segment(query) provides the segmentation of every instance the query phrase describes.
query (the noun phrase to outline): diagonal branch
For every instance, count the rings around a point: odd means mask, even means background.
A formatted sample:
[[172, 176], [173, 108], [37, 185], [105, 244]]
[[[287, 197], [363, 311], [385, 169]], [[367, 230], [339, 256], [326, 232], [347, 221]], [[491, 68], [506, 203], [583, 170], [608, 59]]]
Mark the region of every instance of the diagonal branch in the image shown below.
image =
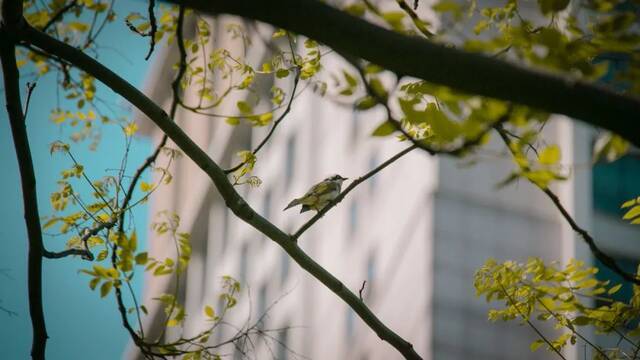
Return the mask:
[[444, 46], [418, 37], [408, 36], [388, 30], [346, 13], [318, 0], [281, 0], [276, 2], [260, 0], [172, 0], [209, 14], [228, 13], [258, 20], [307, 36], [327, 45], [336, 51], [367, 60], [402, 76], [413, 76], [436, 84], [448, 86], [460, 91], [522, 104], [553, 113], [560, 113], [615, 132], [640, 147], [640, 121], [636, 118], [640, 110], [640, 99], [618, 93], [608, 88], [573, 78], [527, 68], [503, 60]]
[[[588, 246], [594, 257], [603, 263], [607, 267], [626, 280], [637, 285], [640, 285], [640, 278], [624, 271], [611, 256], [605, 253], [599, 248], [591, 235], [584, 229], [580, 227], [562, 204], [558, 196], [547, 187], [543, 187], [531, 181], [528, 181], [532, 184], [537, 187], [552, 201], [554, 205], [560, 212], [562, 216], [572, 229], [575, 232], [581, 236]], [[512, 141], [509, 137], [507, 132], [500, 124], [494, 127], [513, 156], [517, 155], [510, 145]]]
[[407, 359], [421, 359], [411, 344], [390, 329], [351, 291], [340, 281], [305, 253], [290, 236], [253, 210], [237, 192], [221, 168], [180, 129], [162, 109], [129, 83], [88, 55], [29, 26], [25, 25], [18, 34], [23, 40], [70, 62], [99, 80], [126, 99], [152, 120], [191, 160], [207, 174], [232, 212], [242, 220], [267, 236], [279, 245], [303, 268], [348, 304], [379, 337], [394, 347]]

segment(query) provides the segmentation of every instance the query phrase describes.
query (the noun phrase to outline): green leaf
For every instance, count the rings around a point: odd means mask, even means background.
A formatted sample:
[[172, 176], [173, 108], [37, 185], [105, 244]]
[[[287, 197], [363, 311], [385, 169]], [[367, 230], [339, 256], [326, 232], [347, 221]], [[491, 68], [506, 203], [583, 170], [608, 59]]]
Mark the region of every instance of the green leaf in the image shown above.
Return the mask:
[[148, 259], [148, 253], [146, 252], [141, 252], [135, 256], [135, 260], [136, 264], [140, 265], [144, 265], [147, 263]]
[[[627, 208], [632, 206], [636, 204], [637, 200], [635, 198], [624, 202], [621, 206], [621, 209]], [[46, 224], [45, 227], [46, 229]]]
[[97, 286], [101, 279], [99, 277], [95, 277], [91, 279], [89, 283], [89, 288], [90, 286], [91, 290], [95, 290], [96, 286]]
[[210, 318], [214, 318], [215, 314], [215, 313], [212, 307], [208, 305], [204, 307], [204, 310], [205, 314]]
[[558, 146], [557, 145], [553, 145], [546, 148], [540, 153], [539, 160], [540, 163], [546, 165], [553, 165], [557, 163], [560, 159], [560, 150]]
[[252, 107], [245, 101], [238, 101], [236, 104], [239, 111], [244, 115], [252, 113]]
[[366, 10], [366, 8], [364, 4], [360, 3], [354, 3], [344, 8], [343, 10], [348, 13], [354, 16], [358, 16], [359, 17], [364, 15]]
[[623, 284], [617, 284], [609, 289], [607, 293], [610, 295], [612, 295], [619, 291], [621, 289], [622, 285]]
[[357, 100], [355, 105], [358, 110], [365, 110], [369, 109], [373, 107], [377, 104], [376, 100], [372, 97], [370, 96], [366, 96], [362, 98], [358, 100]]
[[565, 9], [569, 4], [571, 0], [538, 0], [538, 4], [540, 9], [542, 13], [546, 15], [552, 12], [559, 12]]
[[383, 136], [387, 136], [395, 132], [396, 128], [394, 124], [390, 121], [386, 121], [381, 124], [373, 131], [372, 136], [383, 137]]
[[108, 251], [106, 250], [102, 250], [98, 255], [96, 259], [98, 260], [96, 261], [101, 261], [105, 259], [106, 259], [107, 255], [108, 255]]
[[287, 69], [280, 69], [276, 71], [276, 77], [279, 78], [286, 78], [289, 74], [289, 70]]
[[343, 70], [343, 72], [345, 79], [347, 83], [350, 87], [354, 87], [357, 85], [357, 81], [355, 77], [348, 73], [347, 71]]
[[68, 25], [70, 29], [80, 32], [85, 32], [89, 29], [89, 25], [85, 23], [77, 22], [72, 22], [68, 24]]
[[640, 205], [636, 205], [628, 211], [627, 212], [623, 217], [623, 220], [629, 220], [634, 218], [638, 216], [640, 216]]
[[45, 230], [52, 226], [56, 223], [62, 219], [56, 217], [49, 220], [43, 225], [43, 230]]
[[533, 352], [537, 351], [538, 350], [540, 346], [544, 345], [546, 343], [542, 340], [540, 339], [536, 339], [538, 340], [533, 341], [530, 346], [530, 350]]
[[100, 295], [102, 298], [108, 295], [112, 288], [113, 284], [111, 281], [107, 281], [103, 283], [100, 289]]
[[590, 324], [590, 318], [585, 316], [577, 316], [577, 317], [573, 319], [571, 323], [574, 325], [579, 326], [585, 326]]
[[481, 20], [477, 22], [473, 30], [476, 35], [478, 35], [489, 27], [490, 23], [486, 20]]

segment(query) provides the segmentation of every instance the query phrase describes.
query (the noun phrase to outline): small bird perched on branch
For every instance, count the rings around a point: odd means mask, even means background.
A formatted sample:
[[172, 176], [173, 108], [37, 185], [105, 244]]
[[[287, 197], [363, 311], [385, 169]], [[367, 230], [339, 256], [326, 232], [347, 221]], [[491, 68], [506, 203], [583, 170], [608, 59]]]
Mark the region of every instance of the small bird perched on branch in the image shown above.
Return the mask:
[[348, 179], [338, 175], [334, 175], [325, 179], [308, 190], [306, 194], [299, 198], [292, 200], [283, 211], [297, 205], [302, 205], [300, 213], [310, 210], [314, 210], [318, 212], [333, 200], [340, 194], [342, 183]]

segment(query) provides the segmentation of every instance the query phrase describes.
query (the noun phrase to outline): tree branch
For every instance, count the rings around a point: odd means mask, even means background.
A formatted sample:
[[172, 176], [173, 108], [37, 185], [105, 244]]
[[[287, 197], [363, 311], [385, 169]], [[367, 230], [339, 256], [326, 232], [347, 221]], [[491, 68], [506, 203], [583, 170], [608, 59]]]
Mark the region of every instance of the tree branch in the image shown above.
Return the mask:
[[41, 32], [25, 24], [19, 33], [22, 39], [48, 52], [65, 59], [96, 78], [129, 101], [158, 125], [184, 153], [209, 176], [227, 205], [235, 215], [277, 243], [303, 268], [346, 302], [379, 337], [394, 347], [407, 359], [421, 359], [411, 344], [390, 329], [352, 292], [341, 282], [306, 254], [287, 234], [254, 211], [238, 193], [228, 180], [224, 171], [173, 122], [165, 112], [137, 89], [95, 60], [80, 51]]
[[59, 252], [52, 252], [44, 250], [43, 256], [52, 259], [63, 258], [68, 256], [72, 256], [76, 255], [81, 257], [86, 260], [92, 261], [94, 258], [93, 254], [87, 249], [71, 248], [73, 249], [69, 249]]
[[150, 33], [150, 47], [148, 52], [145, 58], [145, 61], [149, 59], [153, 52], [155, 47], [155, 38], [157, 31], [157, 21], [155, 15], [154, 9], [155, 5], [155, 0], [148, 0], [149, 2], [148, 7], [148, 11], [149, 19], [151, 27]]
[[47, 335], [42, 298], [42, 260], [44, 249], [36, 193], [36, 181], [24, 117], [22, 110], [19, 81], [19, 72], [16, 61], [15, 48], [11, 34], [15, 32], [21, 20], [22, 2], [16, 0], [12, 1], [6, 0], [2, 5], [2, 12], [3, 22], [0, 28], [0, 58], [2, 65], [6, 105], [15, 149], [19, 167], [23, 197], [24, 214], [27, 230], [29, 247], [28, 254], [28, 282], [29, 308], [33, 334], [31, 353], [32, 359], [40, 360], [45, 358]]
[[[579, 234], [587, 244], [594, 257], [600, 261], [606, 266], [624, 279], [637, 285], [640, 285], [640, 278], [624, 271], [611, 256], [605, 253], [599, 248], [591, 235], [584, 229], [580, 227], [562, 204], [558, 196], [547, 187], [543, 187], [529, 180], [531, 184], [537, 187], [552, 201], [554, 205], [560, 212], [565, 221], [569, 224], [573, 231]], [[500, 124], [494, 127], [513, 156], [517, 155], [510, 145], [511, 141], [507, 133]]]
[[[228, 13], [258, 20], [307, 36], [327, 45], [339, 52], [370, 61], [402, 76], [412, 76], [437, 84], [448, 86], [463, 92], [495, 98], [526, 105], [553, 113], [560, 113], [615, 132], [629, 140], [640, 147], [640, 121], [636, 118], [640, 110], [640, 99], [618, 93], [607, 88], [571, 78], [531, 69], [505, 61], [476, 53], [471, 53], [431, 42], [422, 38], [407, 36], [388, 30], [346, 13], [317, 0], [283, 0], [275, 2], [259, 0], [172, 0], [209, 14]], [[362, 46], [371, 42], [375, 38], [375, 46]]]

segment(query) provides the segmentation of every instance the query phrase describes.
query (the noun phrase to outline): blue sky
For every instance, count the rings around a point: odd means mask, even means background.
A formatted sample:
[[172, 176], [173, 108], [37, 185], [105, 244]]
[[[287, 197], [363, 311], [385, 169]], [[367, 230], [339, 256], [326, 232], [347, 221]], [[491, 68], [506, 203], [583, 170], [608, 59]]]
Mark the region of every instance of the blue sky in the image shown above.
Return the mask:
[[[120, 359], [129, 339], [120, 322], [113, 294], [104, 299], [88, 288], [88, 277], [78, 273], [78, 269], [90, 267], [90, 263], [73, 257], [60, 260], [44, 260], [43, 294], [45, 314], [49, 336], [47, 359]], [[5, 109], [4, 91], [2, 89], [0, 103], [0, 165], [4, 173], [0, 180], [0, 236], [5, 245], [0, 253], [0, 305], [19, 314], [12, 317], [0, 311], [0, 359], [28, 359], [30, 350], [31, 332], [28, 309], [26, 276], [27, 242], [17, 162]], [[70, 160], [62, 154], [49, 155], [49, 145], [56, 140], [69, 141], [70, 129], [51, 123], [48, 112], [56, 105], [55, 76], [48, 76], [39, 80], [31, 101], [27, 122], [27, 127], [37, 179], [37, 192], [41, 217], [52, 213], [48, 195], [56, 189], [60, 171], [71, 166]], [[146, 2], [121, 1], [116, 3], [117, 20], [106, 28], [98, 42], [102, 45], [99, 60], [121, 76], [140, 88], [144, 82], [144, 77], [153, 62], [143, 61], [148, 48], [148, 39], [134, 35], [126, 28], [123, 19], [130, 11], [146, 12]], [[107, 169], [118, 168], [125, 148], [122, 131], [119, 127], [111, 125], [102, 128], [102, 140], [95, 152], [88, 152], [86, 143], [72, 145], [72, 150], [91, 179], [103, 178]], [[128, 174], [131, 174], [152, 149], [148, 139], [137, 138], [133, 143], [129, 156]], [[100, 85], [98, 95], [117, 105], [115, 110], [125, 117], [129, 115], [128, 106], [122, 99]], [[146, 206], [136, 208], [134, 217], [141, 245], [145, 245], [147, 213]], [[67, 236], [45, 237], [45, 246], [50, 250], [63, 250]], [[81, 193], [89, 194], [86, 183], [78, 188]], [[139, 278], [135, 288], [140, 292], [141, 284]]]

